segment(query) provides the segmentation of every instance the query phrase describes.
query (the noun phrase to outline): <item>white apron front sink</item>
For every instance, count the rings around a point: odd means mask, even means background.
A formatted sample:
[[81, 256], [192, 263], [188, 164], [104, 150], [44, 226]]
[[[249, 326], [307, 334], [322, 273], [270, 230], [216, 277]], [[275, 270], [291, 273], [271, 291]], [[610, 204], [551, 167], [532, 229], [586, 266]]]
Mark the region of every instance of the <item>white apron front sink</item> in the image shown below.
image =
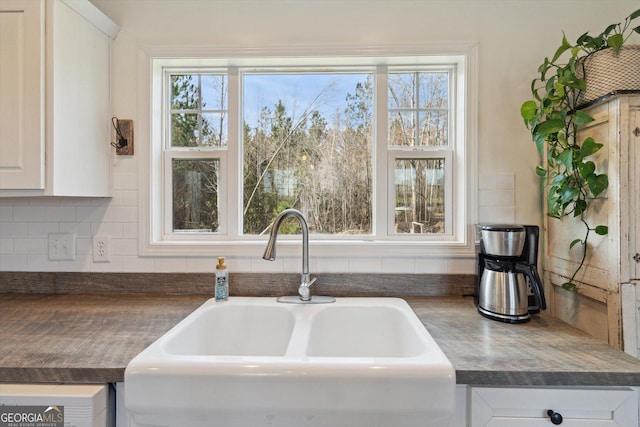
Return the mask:
[[447, 426], [454, 411], [455, 373], [450, 363], [406, 302], [395, 298], [339, 298], [332, 304], [308, 305], [281, 304], [270, 298], [235, 298], [225, 302], [208, 301], [132, 360], [125, 371], [125, 403], [137, 426], [210, 427], [292, 426], [362, 427]]

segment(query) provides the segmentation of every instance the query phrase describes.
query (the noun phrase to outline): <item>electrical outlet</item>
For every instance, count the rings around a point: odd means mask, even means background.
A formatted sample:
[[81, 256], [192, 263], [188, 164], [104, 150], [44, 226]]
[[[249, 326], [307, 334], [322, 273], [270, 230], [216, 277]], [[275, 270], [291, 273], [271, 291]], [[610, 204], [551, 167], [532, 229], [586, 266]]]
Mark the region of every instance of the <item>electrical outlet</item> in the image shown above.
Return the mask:
[[73, 233], [49, 233], [48, 238], [48, 259], [53, 261], [58, 260], [76, 260], [76, 235]]
[[106, 235], [94, 235], [93, 238], [93, 262], [111, 262], [110, 243], [110, 236]]

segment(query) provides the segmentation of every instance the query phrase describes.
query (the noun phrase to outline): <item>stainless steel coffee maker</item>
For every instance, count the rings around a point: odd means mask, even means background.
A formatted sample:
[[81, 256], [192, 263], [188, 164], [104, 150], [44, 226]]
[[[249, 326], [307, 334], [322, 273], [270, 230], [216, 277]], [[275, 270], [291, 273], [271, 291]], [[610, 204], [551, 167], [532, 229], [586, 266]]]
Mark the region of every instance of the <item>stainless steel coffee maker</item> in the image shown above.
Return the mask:
[[539, 227], [533, 226], [494, 224], [480, 224], [476, 227], [481, 237], [477, 249], [478, 270], [476, 296], [476, 305], [480, 314], [491, 319], [511, 323], [520, 323], [529, 321], [532, 314], [546, 308], [542, 283], [537, 270], [537, 262]]

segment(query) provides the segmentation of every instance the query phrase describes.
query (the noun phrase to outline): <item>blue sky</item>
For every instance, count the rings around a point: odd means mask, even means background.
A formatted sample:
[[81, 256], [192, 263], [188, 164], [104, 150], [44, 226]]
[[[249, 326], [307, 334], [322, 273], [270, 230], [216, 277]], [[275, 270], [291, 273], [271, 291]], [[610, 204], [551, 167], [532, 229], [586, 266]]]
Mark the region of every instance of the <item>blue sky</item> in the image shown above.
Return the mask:
[[259, 112], [262, 107], [267, 106], [272, 112], [279, 99], [285, 105], [288, 115], [298, 119], [311, 104], [314, 109], [318, 109], [330, 125], [336, 111], [342, 112], [346, 106], [346, 97], [348, 93], [354, 94], [357, 82], [366, 82], [366, 74], [360, 73], [349, 74], [345, 73], [335, 74], [307, 73], [309, 74], [244, 74], [244, 112], [245, 120], [252, 127], [256, 125]]

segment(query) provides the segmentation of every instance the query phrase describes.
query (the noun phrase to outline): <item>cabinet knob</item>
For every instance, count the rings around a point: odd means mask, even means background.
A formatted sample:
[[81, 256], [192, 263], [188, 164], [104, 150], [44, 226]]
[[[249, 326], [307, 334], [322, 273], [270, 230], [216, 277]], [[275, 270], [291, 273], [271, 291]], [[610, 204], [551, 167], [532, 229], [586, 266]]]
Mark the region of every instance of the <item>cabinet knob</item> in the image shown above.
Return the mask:
[[563, 422], [563, 418], [561, 414], [553, 411], [551, 409], [547, 411], [547, 415], [549, 416], [551, 423], [555, 425], [559, 425]]

